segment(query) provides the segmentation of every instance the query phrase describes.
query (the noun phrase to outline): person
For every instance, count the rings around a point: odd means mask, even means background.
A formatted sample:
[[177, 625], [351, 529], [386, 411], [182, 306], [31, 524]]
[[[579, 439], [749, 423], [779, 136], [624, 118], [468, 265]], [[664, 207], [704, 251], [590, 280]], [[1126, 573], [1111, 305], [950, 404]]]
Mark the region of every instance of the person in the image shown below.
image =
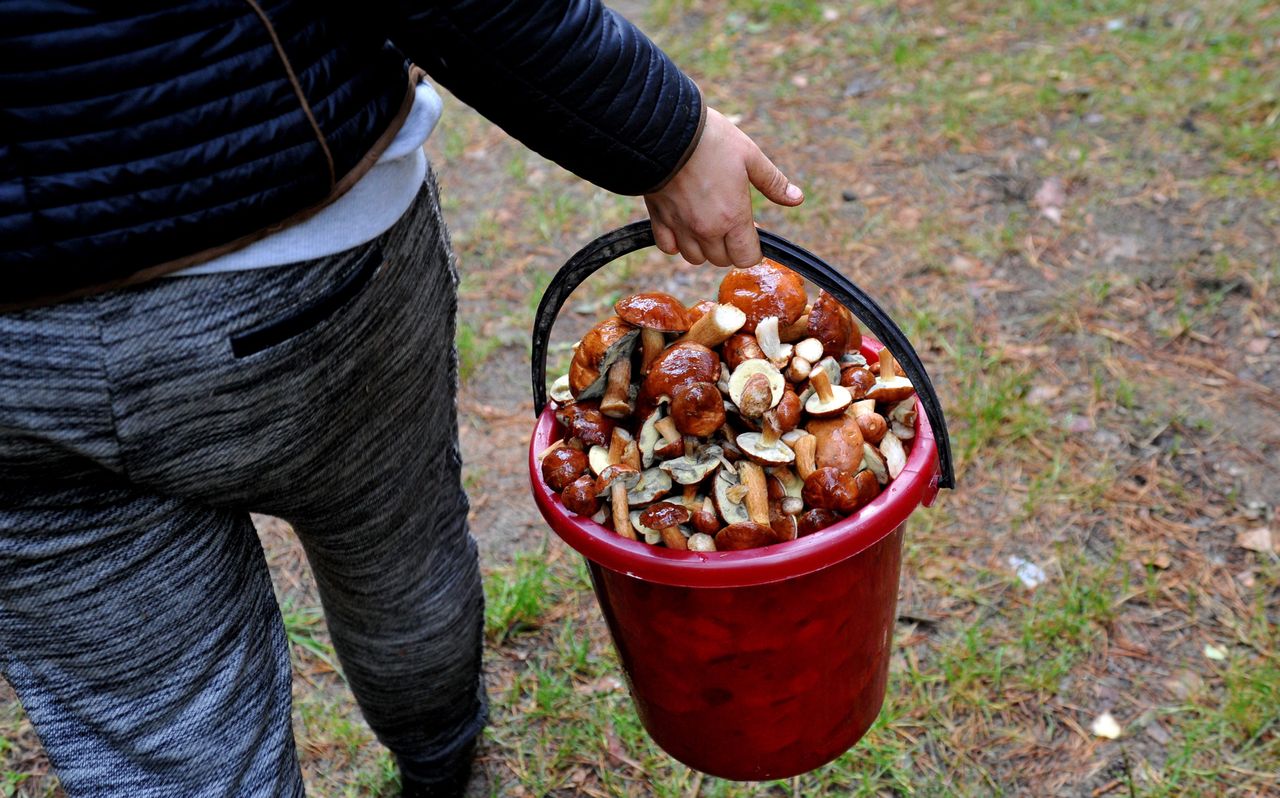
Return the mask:
[[108, 3], [34, 1], [0, 4], [0, 332], [0, 669], [20, 696], [68, 796], [297, 796], [304, 792], [290, 726], [291, 677], [286, 636], [250, 511], [280, 516], [293, 525], [313, 570], [335, 649], [365, 719], [398, 761], [405, 795], [461, 795], [487, 711], [481, 665], [483, 600], [476, 547], [467, 529], [456, 424], [455, 267], [422, 143], [436, 123], [441, 103], [422, 71], [529, 147], [608, 191], [645, 197], [659, 248], [694, 263], [747, 266], [761, 260], [749, 202], [752, 185], [776, 204], [797, 205], [804, 197], [736, 126], [704, 104], [696, 85], [633, 25], [595, 0], [309, 3], [297, 0]]

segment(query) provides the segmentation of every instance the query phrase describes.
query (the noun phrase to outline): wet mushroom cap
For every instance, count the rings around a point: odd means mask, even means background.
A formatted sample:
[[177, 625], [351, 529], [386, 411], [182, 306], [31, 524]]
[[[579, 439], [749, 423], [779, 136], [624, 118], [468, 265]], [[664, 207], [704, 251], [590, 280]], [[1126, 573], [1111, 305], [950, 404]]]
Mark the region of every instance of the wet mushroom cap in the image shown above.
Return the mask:
[[712, 382], [693, 382], [678, 386], [672, 391], [671, 416], [681, 434], [703, 437], [708, 437], [725, 424], [726, 416], [723, 399], [717, 387]]
[[781, 542], [777, 535], [771, 527], [749, 521], [729, 525], [720, 530], [714, 538], [717, 550], [730, 551], [757, 548]]
[[859, 491], [852, 475], [840, 471], [834, 468], [827, 467], [818, 469], [805, 480], [802, 497], [810, 507], [833, 510], [843, 514], [852, 513], [858, 506]]
[[795, 429], [799, 421], [801, 412], [801, 406], [798, 395], [788, 387], [784, 391], [783, 396], [774, 409], [775, 419], [780, 432], [785, 433]]
[[658, 502], [641, 512], [639, 519], [645, 526], [655, 530], [676, 526], [687, 523], [691, 519], [691, 514], [685, 507], [669, 502]]
[[728, 338], [721, 346], [721, 355], [725, 363], [731, 371], [737, 369], [742, 362], [752, 359], [764, 359], [765, 356], [754, 335], [747, 333], [736, 333]]
[[857, 351], [861, 344], [861, 332], [850, 311], [841, 304], [823, 289], [810, 310], [808, 328], [809, 335], [822, 342], [824, 355], [838, 357], [851, 349]]
[[614, 307], [618, 317], [628, 324], [638, 327], [657, 330], [666, 333], [686, 332], [689, 326], [686, 309], [678, 299], [664, 292], [647, 292], [632, 295], [618, 300]]
[[593, 398], [597, 387], [602, 391], [606, 367], [619, 357], [629, 355], [638, 334], [638, 329], [613, 315], [599, 323], [583, 337], [574, 353], [569, 372], [570, 390], [575, 398]]
[[834, 510], [819, 508], [814, 508], [805, 512], [799, 517], [797, 525], [798, 536], [803, 537], [833, 525], [844, 518]]
[[566, 486], [561, 494], [561, 501], [567, 510], [578, 515], [589, 517], [594, 515], [599, 510], [600, 504], [596, 494], [594, 478], [589, 475], [583, 475], [573, 482]]
[[587, 446], [608, 446], [616, 423], [602, 414], [597, 403], [590, 400], [569, 404], [557, 409], [555, 413], [557, 419], [568, 432], [568, 437], [582, 440]]
[[691, 326], [707, 313], [711, 311], [718, 303], [709, 299], [704, 299], [687, 309], [686, 313], [686, 317], [689, 324]]
[[542, 476], [547, 485], [556, 491], [560, 491], [579, 478], [587, 471], [588, 465], [587, 455], [580, 451], [566, 446], [562, 446], [548, 453], [543, 459], [541, 465]]
[[735, 305], [747, 315], [746, 328], [753, 329], [766, 317], [777, 317], [780, 323], [787, 325], [794, 323], [805, 311], [807, 299], [803, 278], [773, 261], [766, 259], [761, 263], [745, 269], [732, 268], [720, 284], [718, 298], [721, 303]]
[[842, 369], [840, 384], [848, 389], [853, 399], [858, 400], [865, 399], [876, 382], [876, 376], [867, 366], [850, 365]]
[[662, 396], [671, 397], [675, 387], [694, 382], [708, 382], [714, 384], [720, 377], [720, 358], [710, 349], [695, 343], [686, 342], [673, 345], [665, 350], [653, 362], [642, 386], [637, 403], [637, 412], [643, 415], [652, 409]]

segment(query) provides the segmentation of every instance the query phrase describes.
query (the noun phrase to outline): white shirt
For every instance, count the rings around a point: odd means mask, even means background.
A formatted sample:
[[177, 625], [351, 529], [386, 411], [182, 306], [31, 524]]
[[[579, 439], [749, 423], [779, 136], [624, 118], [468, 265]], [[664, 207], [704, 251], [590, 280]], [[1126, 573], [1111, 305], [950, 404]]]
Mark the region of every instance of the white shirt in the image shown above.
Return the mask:
[[338, 253], [374, 239], [392, 226], [407, 210], [424, 182], [427, 166], [423, 145], [438, 121], [442, 111], [442, 100], [430, 84], [423, 80], [416, 87], [411, 109], [398, 133], [370, 170], [339, 198], [309, 218], [239, 249], [194, 266], [172, 273], [168, 276], [198, 275], [285, 265]]

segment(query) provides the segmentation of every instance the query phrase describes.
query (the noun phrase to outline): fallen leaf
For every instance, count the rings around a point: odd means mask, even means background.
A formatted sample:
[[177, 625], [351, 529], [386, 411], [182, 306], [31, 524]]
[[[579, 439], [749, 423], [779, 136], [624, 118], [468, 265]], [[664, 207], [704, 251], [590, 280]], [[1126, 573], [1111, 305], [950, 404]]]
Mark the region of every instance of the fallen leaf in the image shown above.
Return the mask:
[[1257, 355], [1262, 355], [1268, 350], [1270, 343], [1269, 339], [1262, 337], [1249, 340], [1245, 345], [1245, 349], [1247, 353]]
[[1061, 224], [1062, 210], [1066, 201], [1065, 190], [1061, 179], [1055, 176], [1044, 180], [1033, 197], [1033, 204], [1040, 209], [1041, 215], [1055, 224]]
[[1105, 739], [1114, 740], [1119, 738], [1122, 733], [1122, 728], [1108, 710], [1095, 718], [1091, 725], [1090, 730], [1094, 735]]
[[1018, 579], [1028, 588], [1034, 588], [1047, 581], [1047, 575], [1039, 565], [1012, 554], [1008, 559], [1009, 565], [1013, 568]]
[[1262, 553], [1276, 553], [1277, 549], [1271, 531], [1269, 527], [1260, 527], [1241, 533], [1236, 537], [1236, 545], [1247, 550]]
[[1211, 644], [1204, 644], [1203, 653], [1206, 658], [1215, 661], [1222, 661], [1226, 659], [1227, 653], [1225, 649]]

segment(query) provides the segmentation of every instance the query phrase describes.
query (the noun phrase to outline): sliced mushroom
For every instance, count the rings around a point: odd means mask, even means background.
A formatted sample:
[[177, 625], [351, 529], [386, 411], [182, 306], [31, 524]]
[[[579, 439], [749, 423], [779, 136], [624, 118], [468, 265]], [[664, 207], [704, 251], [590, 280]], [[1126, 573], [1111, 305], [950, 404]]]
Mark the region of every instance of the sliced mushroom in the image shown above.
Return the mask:
[[650, 468], [640, 472], [640, 480], [635, 486], [628, 489], [627, 494], [628, 504], [633, 507], [643, 506], [664, 497], [672, 490], [673, 484], [671, 477], [664, 471], [658, 468]]
[[668, 548], [683, 550], [687, 549], [686, 539], [679, 527], [690, 520], [691, 515], [687, 509], [679, 505], [668, 502], [659, 502], [640, 513], [639, 519], [642, 524], [649, 528], [657, 530]]
[[744, 361], [732, 374], [729, 380], [729, 396], [731, 401], [742, 410], [744, 415], [748, 412], [743, 407], [743, 395], [749, 381], [756, 375], [762, 375], [768, 382], [768, 397], [769, 405], [765, 409], [775, 406], [781, 400], [786, 387], [786, 381], [776, 367], [764, 360], [757, 360]]
[[609, 458], [609, 449], [604, 446], [592, 446], [588, 453], [588, 460], [591, 471], [598, 476], [607, 466], [612, 464]]
[[724, 450], [719, 446], [710, 444], [702, 447], [686, 447], [686, 452], [684, 456], [665, 461], [659, 464], [659, 468], [668, 473], [674, 482], [684, 485], [696, 484], [721, 467], [721, 456]]
[[559, 405], [563, 406], [575, 401], [569, 386], [569, 378], [567, 373], [554, 381], [549, 392], [549, 397]]
[[721, 519], [728, 525], [751, 521], [745, 505], [746, 488], [741, 484], [737, 476], [722, 470], [718, 473], [714, 482], [713, 498], [716, 509]]
[[720, 283], [718, 298], [720, 302], [738, 307], [746, 314], [746, 325], [752, 329], [763, 319], [769, 316], [778, 317], [783, 324], [792, 324], [805, 310], [807, 299], [803, 278], [772, 260], [766, 259], [759, 264], [745, 269], [731, 268]]
[[617, 360], [629, 358], [634, 349], [639, 331], [616, 316], [612, 316], [598, 324], [583, 337], [572, 359], [569, 373], [570, 389], [576, 400], [592, 399], [603, 396], [608, 378], [608, 370]]
[[794, 351], [794, 355], [805, 360], [811, 364], [821, 360], [824, 354], [823, 342], [816, 338], [811, 337], [803, 340], [795, 344]]
[[805, 405], [805, 410], [811, 417], [820, 418], [841, 414], [852, 401], [852, 397], [848, 389], [838, 385], [832, 385], [825, 369], [815, 369], [810, 378], [816, 394], [810, 397]]
[[890, 479], [896, 479], [904, 469], [906, 464], [906, 453], [901, 442], [893, 432], [887, 432], [879, 443], [879, 449], [885, 458], [886, 468]]
[[864, 443], [863, 447], [864, 457], [862, 463], [863, 467], [871, 471], [874, 475], [881, 486], [886, 485], [889, 480], [889, 474], [885, 458], [877, 448], [868, 443]]
[[698, 532], [690, 536], [687, 541], [687, 547], [689, 551], [706, 552], [712, 552], [716, 551], [714, 539], [710, 534]]
[[677, 340], [676, 344], [693, 343], [711, 348], [719, 346], [732, 335], [742, 329], [746, 322], [746, 316], [737, 308], [731, 305], [718, 304], [713, 306], [703, 315], [693, 322], [687, 333]]
[[795, 461], [795, 452], [781, 440], [774, 410], [764, 413], [762, 432], [747, 432], [737, 436], [736, 443], [746, 457], [755, 463], [766, 466], [776, 466], [789, 464]]

